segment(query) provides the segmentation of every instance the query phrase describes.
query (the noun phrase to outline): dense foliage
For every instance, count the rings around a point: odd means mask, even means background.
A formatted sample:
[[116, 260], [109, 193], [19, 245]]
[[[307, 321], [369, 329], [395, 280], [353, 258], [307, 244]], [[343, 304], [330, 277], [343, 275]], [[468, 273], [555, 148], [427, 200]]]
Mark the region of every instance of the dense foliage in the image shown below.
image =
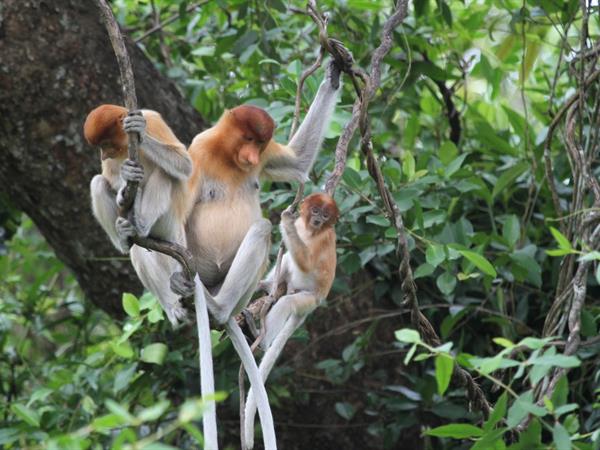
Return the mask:
[[[355, 140], [351, 143], [347, 167], [335, 197], [343, 214], [338, 225], [338, 272], [329, 302], [296, 337], [312, 350], [294, 348], [268, 383], [276, 414], [318, 429], [343, 448], [399, 448], [462, 449], [600, 449], [599, 366], [600, 252], [575, 218], [599, 206], [577, 181], [581, 171], [567, 153], [569, 135], [561, 119], [555, 132], [552, 122], [575, 97], [581, 105], [575, 136], [591, 176], [598, 178], [598, 81], [581, 82], [598, 71], [599, 13], [597, 3], [585, 17], [578, 2], [546, 0], [502, 1], [418, 0], [410, 4], [409, 16], [394, 33], [394, 45], [384, 64], [381, 87], [369, 108], [375, 150], [407, 228], [419, 304], [445, 345], [431, 346], [415, 331], [401, 294], [395, 231], [386, 216]], [[201, 440], [197, 420], [201, 413], [194, 328], [172, 332], [153, 297], [123, 295], [127, 321], [119, 324], [85, 302], [74, 281], [25, 218], [0, 255], [0, 347], [0, 444], [8, 448], [133, 448], [188, 448]], [[297, 80], [318, 54], [318, 32], [309, 17], [290, 10], [288, 2], [117, 0], [113, 6], [120, 22], [209, 122], [217, 120], [223, 109], [248, 102], [266, 108], [278, 124], [277, 139], [285, 142], [292, 121]], [[367, 69], [392, 2], [358, 0], [318, 2], [331, 16], [328, 32], [352, 50], [357, 65]], [[216, 371], [225, 434], [222, 439], [237, 448], [237, 363], [228, 341], [214, 331]], [[584, 279], [586, 302], [578, 316], [582, 343], [575, 354], [563, 355], [568, 330], [568, 305], [557, 314], [551, 307], [583, 260], [591, 263]], [[348, 81], [306, 192], [321, 188], [333, 166], [333, 154], [339, 134], [349, 120], [355, 93]], [[495, 409], [487, 421], [466, 399], [464, 388], [451, 381], [455, 361], [472, 373]], [[261, 199], [273, 222], [293, 197], [294, 189], [284, 184], [265, 185]], [[308, 78], [301, 101], [305, 111], [316, 92], [323, 70]], [[538, 399], [557, 367], [568, 369], [551, 395]], [[293, 448], [294, 436], [306, 429], [277, 428], [285, 448]], [[0, 213], [5, 228], [13, 230], [21, 217], [6, 207]], [[553, 200], [543, 149], [547, 148], [557, 197]], [[147, 36], [144, 32], [178, 14], [179, 18]], [[580, 59], [583, 33], [590, 35], [583, 42], [591, 56]], [[320, 409], [316, 424], [302, 412]], [[315, 388], [324, 385], [330, 392], [326, 398]]]

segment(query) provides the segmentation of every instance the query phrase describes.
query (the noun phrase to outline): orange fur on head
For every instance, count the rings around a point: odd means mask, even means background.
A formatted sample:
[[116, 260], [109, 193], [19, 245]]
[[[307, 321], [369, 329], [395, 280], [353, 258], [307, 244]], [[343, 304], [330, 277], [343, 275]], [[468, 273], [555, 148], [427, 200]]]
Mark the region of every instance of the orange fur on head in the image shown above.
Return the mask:
[[96, 108], [89, 113], [84, 124], [84, 135], [87, 141], [92, 145], [100, 145], [108, 143], [117, 150], [124, 150], [127, 146], [127, 135], [124, 131], [122, 125], [122, 120], [127, 114], [127, 109], [118, 105], [105, 104]]
[[243, 134], [245, 138], [251, 138], [255, 140], [260, 144], [266, 144], [272, 138], [275, 126], [275, 124], [273, 120], [266, 111], [258, 107], [250, 105], [242, 105], [232, 109], [229, 113], [233, 116], [238, 127]]
[[213, 129], [212, 141], [215, 143], [209, 147], [214, 159], [210, 162], [214, 165], [217, 158], [228, 167], [233, 167], [242, 171], [247, 172], [258, 166], [261, 160], [261, 154], [267, 146], [272, 137], [275, 125], [268, 113], [260, 108], [249, 105], [243, 105], [225, 112]]
[[300, 213], [305, 222], [306, 226], [310, 228], [310, 221], [311, 209], [315, 207], [328, 214], [329, 218], [321, 225], [320, 229], [324, 230], [335, 225], [339, 217], [339, 211], [335, 200], [330, 196], [324, 193], [313, 193], [304, 199], [300, 209]]

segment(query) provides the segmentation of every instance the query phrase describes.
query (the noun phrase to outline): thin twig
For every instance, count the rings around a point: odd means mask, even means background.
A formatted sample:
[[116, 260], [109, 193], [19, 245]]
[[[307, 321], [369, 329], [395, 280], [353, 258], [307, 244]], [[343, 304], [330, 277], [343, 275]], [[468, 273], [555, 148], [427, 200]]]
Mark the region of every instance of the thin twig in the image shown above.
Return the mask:
[[[174, 22], [179, 18], [181, 14], [179, 12], [162, 22], [157, 24], [143, 34], [139, 37], [134, 40], [135, 44], [139, 43], [146, 38], [156, 32], [163, 29], [166, 26]], [[198, 2], [188, 6], [186, 9], [186, 13], [188, 13], [199, 7], [203, 6], [212, 0], [203, 0], [205, 1]]]

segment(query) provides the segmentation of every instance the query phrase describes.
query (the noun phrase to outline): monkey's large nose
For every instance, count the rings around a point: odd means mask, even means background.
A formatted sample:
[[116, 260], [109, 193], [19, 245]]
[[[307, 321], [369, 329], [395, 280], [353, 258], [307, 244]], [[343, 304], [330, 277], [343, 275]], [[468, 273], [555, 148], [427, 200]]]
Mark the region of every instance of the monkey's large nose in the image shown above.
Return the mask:
[[251, 165], [252, 166], [256, 166], [259, 162], [259, 157], [257, 153], [256, 152], [252, 152], [248, 154], [247, 154], [245, 159], [246, 159], [247, 164]]

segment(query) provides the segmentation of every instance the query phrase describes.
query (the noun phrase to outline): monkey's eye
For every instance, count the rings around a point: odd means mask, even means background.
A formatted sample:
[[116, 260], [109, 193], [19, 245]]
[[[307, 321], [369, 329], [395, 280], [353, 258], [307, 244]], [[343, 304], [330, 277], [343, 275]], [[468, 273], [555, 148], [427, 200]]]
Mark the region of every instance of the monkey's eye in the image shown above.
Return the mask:
[[329, 218], [329, 214], [325, 213], [323, 213], [322, 216], [324, 220], [327, 220]]
[[254, 140], [253, 139], [251, 136], [244, 136], [244, 138], [245, 140], [250, 142]]
[[319, 210], [317, 207], [312, 207], [311, 212], [314, 214], [318, 214]]

